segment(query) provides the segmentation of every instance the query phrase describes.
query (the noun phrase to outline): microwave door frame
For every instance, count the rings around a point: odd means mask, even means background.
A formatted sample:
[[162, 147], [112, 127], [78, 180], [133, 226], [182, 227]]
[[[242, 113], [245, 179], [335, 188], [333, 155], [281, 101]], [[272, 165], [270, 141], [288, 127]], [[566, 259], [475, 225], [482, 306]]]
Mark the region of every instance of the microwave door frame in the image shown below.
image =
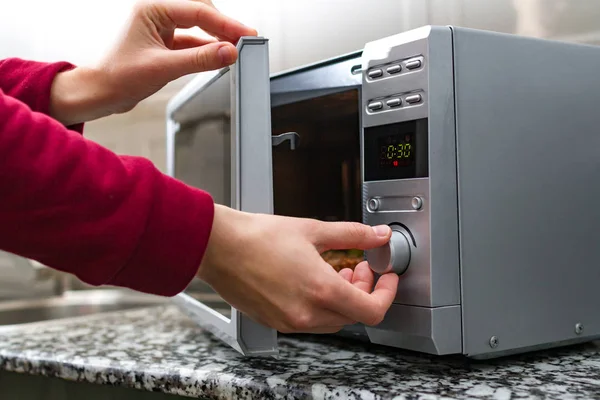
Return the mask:
[[[346, 91], [352, 89], [359, 89], [359, 99], [362, 86], [362, 51], [357, 51], [298, 68], [271, 75], [271, 108], [283, 105]], [[356, 105], [360, 116], [360, 102]]]
[[[231, 177], [232, 191], [231, 196], [232, 208], [248, 212], [273, 214], [271, 137], [270, 90], [268, 43], [267, 39], [259, 37], [242, 37], [237, 44], [238, 59], [232, 67], [222, 69], [208, 80], [199, 76], [200, 85], [194, 86], [193, 82], [168, 103], [167, 111], [167, 132], [168, 172], [171, 177], [175, 175], [175, 137], [179, 129], [179, 123], [176, 119], [177, 112], [202, 93], [230, 70], [231, 142]], [[256, 322], [232, 306], [230, 319], [184, 292], [173, 297], [173, 302], [196, 323], [245, 356], [274, 356], [278, 354], [277, 331]]]

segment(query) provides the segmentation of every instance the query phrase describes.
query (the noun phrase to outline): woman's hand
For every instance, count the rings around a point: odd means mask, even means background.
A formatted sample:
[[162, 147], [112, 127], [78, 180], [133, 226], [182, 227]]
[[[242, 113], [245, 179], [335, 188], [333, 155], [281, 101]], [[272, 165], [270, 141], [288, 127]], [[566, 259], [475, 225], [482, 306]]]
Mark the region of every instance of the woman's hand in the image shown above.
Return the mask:
[[[91, 67], [80, 67], [58, 74], [53, 84], [51, 94], [50, 115], [64, 124], [69, 125], [88, 121], [116, 113], [126, 112], [134, 108], [137, 103], [156, 92], [171, 81], [188, 74], [217, 69], [233, 64], [238, 57], [235, 45], [241, 36], [255, 36], [257, 32], [222, 14], [214, 8], [210, 0], [197, 1], [191, 0], [148, 0], [140, 3], [136, 6], [122, 37], [98, 65]], [[175, 34], [175, 28], [186, 28], [199, 27], [212, 36], [206, 40], [191, 35]]]
[[258, 214], [249, 214], [216, 205], [214, 223], [206, 254], [198, 272], [198, 277], [207, 283], [229, 303], [256, 321], [285, 333], [297, 332], [330, 333], [339, 331], [343, 326], [358, 322], [373, 326], [379, 323], [393, 302], [397, 291], [398, 279], [397, 274], [388, 274], [380, 277], [373, 291], [374, 275], [365, 261], [358, 265], [354, 271], [344, 270], [338, 273], [319, 256], [326, 250], [355, 248], [368, 249], [383, 245], [390, 239], [391, 229], [386, 226], [376, 228], [354, 223], [336, 223]]

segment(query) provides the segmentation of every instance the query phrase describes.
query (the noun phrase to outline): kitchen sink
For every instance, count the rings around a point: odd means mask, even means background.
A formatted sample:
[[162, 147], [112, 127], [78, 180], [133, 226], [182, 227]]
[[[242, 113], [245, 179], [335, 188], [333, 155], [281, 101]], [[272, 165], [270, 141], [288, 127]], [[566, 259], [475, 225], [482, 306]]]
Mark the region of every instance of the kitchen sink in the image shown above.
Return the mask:
[[102, 289], [100, 290], [86, 290], [66, 292], [60, 296], [38, 299], [32, 299], [0, 302], [0, 326], [14, 325], [82, 316], [114, 311], [126, 310], [168, 304], [169, 298], [147, 295], [131, 291], [116, 289]]
[[[44, 298], [21, 300], [0, 301], [0, 328], [4, 327], [37, 322], [84, 316], [116, 311], [122, 311], [171, 304], [171, 298], [149, 295], [123, 289], [100, 289], [98, 290], [83, 290], [67, 291], [63, 295]], [[215, 309], [229, 317], [230, 310], [220, 297], [215, 293], [192, 293], [193, 297], [201, 301], [208, 306]]]

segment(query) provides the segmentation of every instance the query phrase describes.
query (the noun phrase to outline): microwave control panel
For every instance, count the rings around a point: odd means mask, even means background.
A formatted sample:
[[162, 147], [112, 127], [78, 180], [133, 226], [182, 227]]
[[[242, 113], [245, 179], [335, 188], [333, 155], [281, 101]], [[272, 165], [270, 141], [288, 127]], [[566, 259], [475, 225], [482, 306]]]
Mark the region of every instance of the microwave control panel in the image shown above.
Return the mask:
[[392, 238], [385, 246], [365, 252], [371, 268], [378, 274], [393, 272], [403, 276], [402, 283], [410, 286], [398, 291], [396, 303], [427, 306], [430, 298], [426, 288], [418, 285], [418, 277], [429, 268], [428, 245], [429, 234], [428, 221], [429, 212], [428, 159], [428, 128], [427, 124], [428, 84], [427, 76], [428, 64], [426, 40], [418, 40], [400, 35], [369, 44], [363, 53], [363, 80], [362, 91], [363, 121], [363, 142], [362, 153], [364, 183], [363, 192], [363, 214], [365, 223], [372, 225], [387, 224], [392, 228]]
[[[432, 91], [444, 90], [444, 98], [450, 98], [451, 89], [445, 90], [437, 82], [452, 85], [452, 50], [450, 29], [433, 31], [430, 26], [368, 43], [363, 52], [361, 105], [362, 114], [363, 222], [370, 225], [388, 224], [393, 232], [390, 242], [380, 248], [366, 251], [366, 256], [370, 266], [377, 273], [394, 272], [402, 276], [395, 303], [408, 306], [435, 307], [458, 303], [459, 289], [453, 274], [450, 280], [452, 287], [439, 289], [434, 285], [447, 277], [443, 264], [433, 262], [432, 254], [437, 254], [432, 245], [432, 234], [449, 237], [444, 231], [432, 232], [435, 224], [432, 216], [443, 200], [457, 196], [437, 191], [440, 179], [451, 182], [443, 175], [457, 169], [450, 166], [441, 170], [436, 163], [441, 159], [438, 153], [451, 140], [432, 138], [432, 122], [436, 129], [436, 135], [443, 130], [437, 129], [439, 122], [444, 120], [430, 114], [432, 107], [444, 106], [448, 111], [454, 108], [437, 101], [432, 103]], [[450, 220], [437, 212], [438, 221]], [[446, 154], [456, 153], [452, 147]], [[432, 157], [431, 147], [437, 149]], [[436, 193], [431, 193], [431, 188], [436, 188]]]

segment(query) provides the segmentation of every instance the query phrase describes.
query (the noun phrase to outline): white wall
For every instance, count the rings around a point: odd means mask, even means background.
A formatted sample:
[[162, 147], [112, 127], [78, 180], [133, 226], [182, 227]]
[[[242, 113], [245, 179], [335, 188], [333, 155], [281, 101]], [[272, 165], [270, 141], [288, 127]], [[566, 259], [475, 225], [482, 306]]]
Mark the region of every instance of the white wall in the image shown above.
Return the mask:
[[[270, 39], [272, 72], [284, 70], [362, 48], [365, 42], [426, 24], [451, 24], [540, 37], [547, 37], [600, 44], [600, 1], [592, 0], [300, 0], [214, 0], [215, 5], [224, 12], [259, 30], [259, 34]], [[79, 0], [41, 0], [13, 1], [5, 0], [0, 15], [0, 58], [12, 56], [48, 61], [68, 60], [77, 64], [91, 63], [103, 54], [117, 36], [135, 0], [105, 0], [98, 2]], [[118, 152], [150, 157], [160, 168], [164, 168], [164, 110], [167, 100], [191, 77], [187, 77], [170, 85], [129, 113], [89, 123], [86, 129], [87, 136]]]
[[[366, 41], [429, 23], [440, 24], [452, 24], [543, 37], [554, 37], [597, 42], [600, 35], [600, 2], [595, 0], [304, 0], [300, 1], [282, 0], [214, 0], [215, 5], [225, 13], [259, 29], [259, 34], [269, 37], [272, 51], [272, 69], [276, 71], [362, 48]], [[0, 15], [0, 58], [15, 56], [47, 61], [68, 60], [78, 64], [93, 62], [107, 50], [119, 33], [135, 0], [106, 0], [99, 2], [80, 0], [43, 0], [11, 1], [5, 0]]]

